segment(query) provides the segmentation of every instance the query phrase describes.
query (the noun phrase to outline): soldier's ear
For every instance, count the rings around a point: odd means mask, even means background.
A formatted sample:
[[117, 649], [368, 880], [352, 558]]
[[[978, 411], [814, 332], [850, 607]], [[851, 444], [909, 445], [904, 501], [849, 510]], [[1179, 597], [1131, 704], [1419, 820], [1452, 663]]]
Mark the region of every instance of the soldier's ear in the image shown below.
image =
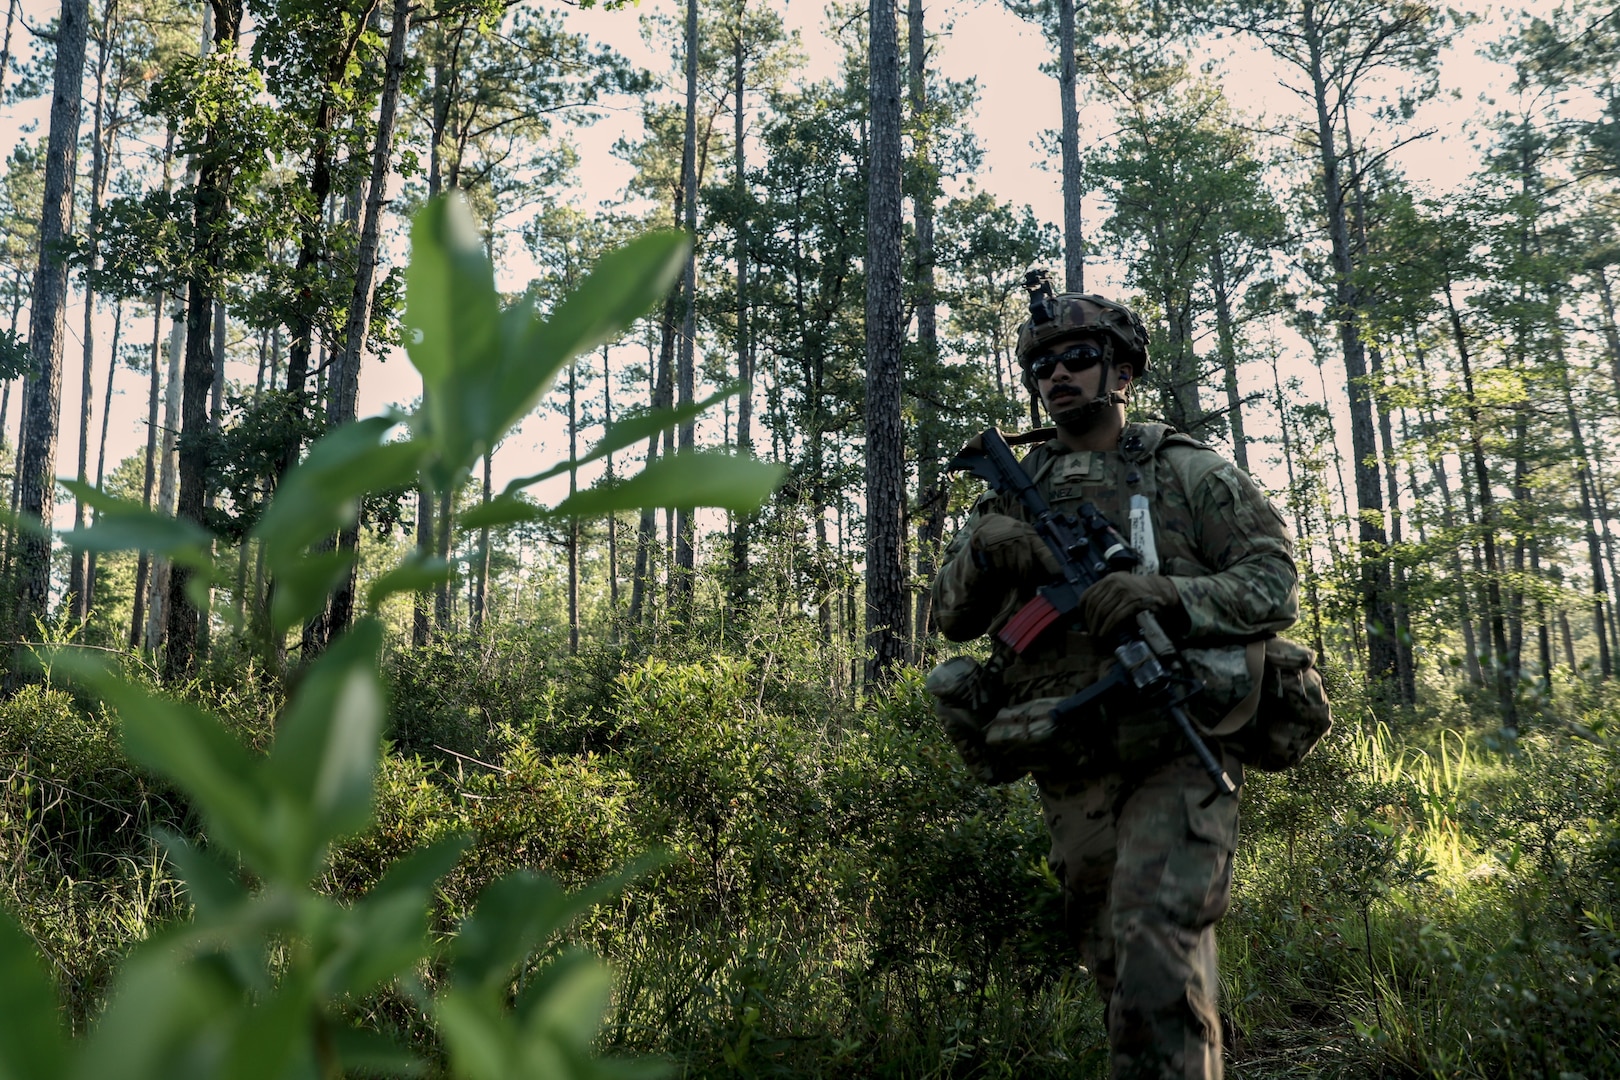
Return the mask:
[[1117, 388], [1123, 390], [1127, 388], [1133, 379], [1135, 374], [1133, 365], [1127, 362], [1118, 364], [1115, 369], [1117, 374]]

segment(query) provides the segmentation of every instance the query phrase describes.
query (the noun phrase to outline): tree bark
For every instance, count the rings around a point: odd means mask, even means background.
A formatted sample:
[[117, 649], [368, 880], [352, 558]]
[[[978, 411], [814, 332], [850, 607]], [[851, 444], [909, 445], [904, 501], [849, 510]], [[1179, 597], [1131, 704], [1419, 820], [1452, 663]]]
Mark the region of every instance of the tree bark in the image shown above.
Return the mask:
[[[216, 362], [211, 331], [217, 297], [213, 280], [224, 262], [225, 233], [230, 207], [231, 169], [228, 154], [222, 153], [220, 131], [211, 127], [205, 135], [193, 198], [194, 213], [193, 264], [203, 269], [188, 281], [186, 352], [182, 378], [177, 517], [203, 524], [211, 454], [208, 433]], [[171, 563], [167, 592], [165, 674], [173, 680], [184, 676], [194, 669], [201, 615], [186, 591], [191, 569]], [[213, 45], [218, 52], [235, 52], [243, 10], [240, 0], [209, 0], [214, 22]]]
[[1501, 592], [1500, 563], [1496, 546], [1496, 512], [1483, 445], [1483, 424], [1474, 387], [1471, 352], [1448, 277], [1442, 284], [1464, 382], [1465, 406], [1469, 424], [1468, 437], [1475, 479], [1475, 489], [1479, 502], [1479, 518], [1484, 553], [1487, 608], [1493, 651], [1493, 675], [1505, 728], [1517, 730], [1516, 673], [1509, 659], [1505, 609]]
[[[51, 526], [61, 390], [68, 270], [59, 250], [71, 230], [82, 95], [82, 83], [88, 28], [88, 0], [63, 0], [58, 24], [49, 133], [47, 140], [39, 255], [32, 288], [29, 329], [30, 369], [27, 378], [27, 424], [21, 446], [19, 495], [21, 516]], [[20, 537], [15, 634], [30, 635], [34, 619], [46, 616], [50, 597], [50, 536], [29, 532]]]
[[1075, 0], [1058, 0], [1059, 24], [1059, 66], [1060, 74], [1062, 186], [1066, 290], [1072, 292], [1085, 292], [1081, 185], [1077, 93], [1077, 71], [1075, 15]]
[[1215, 310], [1218, 349], [1224, 375], [1224, 384], [1227, 403], [1227, 419], [1235, 463], [1246, 472], [1250, 471], [1243, 411], [1243, 403], [1238, 381], [1238, 367], [1230, 293], [1223, 254], [1216, 249], [1210, 256], [1210, 280]]
[[[908, 95], [912, 121], [913, 167], [917, 175], [913, 198], [915, 250], [913, 262], [919, 377], [924, 386], [932, 386], [939, 366], [935, 264], [935, 235], [934, 178], [927, 110], [927, 45], [923, 0], [911, 0], [908, 9]], [[943, 535], [948, 500], [942, 476], [938, 410], [930, 393], [918, 398], [918, 495], [916, 537], [917, 582], [927, 584], [935, 577]], [[927, 587], [917, 590], [912, 625], [911, 661], [921, 664], [928, 638], [932, 593]]]
[[[381, 220], [387, 201], [387, 186], [402, 75], [406, 64], [406, 43], [410, 26], [411, 0], [395, 0], [378, 113], [378, 123], [372, 151], [371, 169], [358, 244], [356, 276], [346, 318], [341, 356], [335, 367], [335, 385], [329, 401], [328, 424], [333, 428], [356, 419], [359, 373], [374, 303], [376, 273], [379, 261]], [[351, 626], [359, 566], [357, 559], [331, 597], [315, 634], [317, 647], [322, 647]], [[337, 536], [337, 549], [352, 553], [358, 550], [359, 528], [357, 523], [343, 528]]]
[[1321, 163], [1321, 177], [1334, 272], [1334, 320], [1338, 328], [1347, 378], [1359, 530], [1360, 600], [1367, 633], [1367, 673], [1376, 692], [1387, 694], [1399, 670], [1395, 616], [1390, 600], [1391, 585], [1373, 413], [1364, 343], [1359, 328], [1364, 301], [1356, 276], [1335, 128], [1330, 114], [1327, 83], [1323, 72], [1322, 31], [1316, 20], [1316, 4], [1309, 0], [1303, 6], [1303, 32], [1308, 50]]
[[[736, 237], [736, 340], [739, 392], [735, 450], [742, 457], [753, 456], [752, 427], [754, 364], [753, 342], [750, 334], [749, 265], [749, 219], [746, 207], [747, 192], [745, 142], [745, 118], [746, 76], [743, 10], [739, 5], [733, 60], [734, 148], [734, 183], [737, 212]], [[745, 512], [737, 515], [732, 535], [731, 570], [731, 605], [734, 613], [740, 612], [749, 595], [749, 545], [754, 515]]]
[[[118, 0], [106, 0], [103, 11], [102, 30], [99, 37], [92, 111], [91, 165], [89, 222], [86, 239], [88, 245], [82, 340], [82, 369], [77, 479], [82, 485], [88, 481], [89, 434], [93, 418], [93, 381], [95, 346], [94, 326], [95, 291], [87, 281], [96, 268], [102, 202], [105, 194], [108, 150], [104, 138], [104, 114], [106, 79]], [[87, 549], [72, 549], [70, 553], [69, 597], [71, 616], [76, 624], [87, 619], [90, 606], [89, 574], [93, 558]], [[82, 497], [75, 497], [74, 529], [83, 529], [87, 522], [87, 506]], [[109, 379], [117, 361], [115, 348], [110, 360]]]
[[873, 687], [889, 683], [904, 654], [908, 613], [904, 586], [903, 535], [905, 492], [901, 398], [903, 327], [902, 318], [901, 119], [896, 0], [869, 0], [870, 121], [866, 280], [866, 575], [866, 684]]
[[[697, 226], [697, 115], [696, 111], [699, 49], [697, 0], [686, 0], [686, 100], [682, 166], [684, 227], [695, 239]], [[679, 347], [677, 404], [685, 407], [695, 401], [695, 279], [696, 253], [695, 246], [687, 261], [682, 281], [683, 316]], [[684, 603], [691, 600], [695, 567], [695, 521], [691, 507], [676, 510], [675, 569], [671, 583], [673, 593]], [[695, 445], [695, 423], [685, 419], [679, 426], [679, 450], [684, 453], [692, 451]]]

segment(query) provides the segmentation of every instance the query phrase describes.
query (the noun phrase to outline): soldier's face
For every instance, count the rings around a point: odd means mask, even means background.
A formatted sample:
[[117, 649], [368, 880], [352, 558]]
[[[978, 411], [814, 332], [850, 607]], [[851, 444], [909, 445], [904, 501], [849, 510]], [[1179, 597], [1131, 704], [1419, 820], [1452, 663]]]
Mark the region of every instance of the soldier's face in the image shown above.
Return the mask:
[[1036, 377], [1038, 391], [1047, 410], [1053, 415], [1079, 407], [1097, 398], [1100, 391], [1099, 383], [1104, 374], [1103, 351], [1098, 342], [1083, 338], [1053, 343], [1040, 351], [1031, 359], [1031, 371]]

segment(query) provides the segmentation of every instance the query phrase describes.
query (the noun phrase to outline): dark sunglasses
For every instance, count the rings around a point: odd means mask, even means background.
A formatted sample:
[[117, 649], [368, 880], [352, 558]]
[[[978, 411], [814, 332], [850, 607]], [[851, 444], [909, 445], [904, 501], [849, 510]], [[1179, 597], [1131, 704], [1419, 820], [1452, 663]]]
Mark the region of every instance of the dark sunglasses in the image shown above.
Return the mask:
[[1079, 343], [1060, 353], [1041, 356], [1032, 361], [1029, 370], [1038, 381], [1051, 378], [1060, 364], [1076, 375], [1103, 361], [1105, 354], [1103, 348], [1096, 343], [1087, 341]]

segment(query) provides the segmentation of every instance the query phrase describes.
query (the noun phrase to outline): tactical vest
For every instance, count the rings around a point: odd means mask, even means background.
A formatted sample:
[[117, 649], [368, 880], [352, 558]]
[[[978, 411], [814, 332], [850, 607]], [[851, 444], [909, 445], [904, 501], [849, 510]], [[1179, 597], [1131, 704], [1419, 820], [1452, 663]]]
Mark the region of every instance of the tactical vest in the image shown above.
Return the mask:
[[[1070, 513], [1089, 500], [1145, 557], [1136, 572], [1197, 578], [1214, 572], [1198, 551], [1189, 495], [1203, 482], [1222, 482], [1210, 476], [1226, 462], [1209, 446], [1162, 423], [1131, 423], [1124, 428], [1116, 451], [1072, 451], [1054, 438], [1037, 445], [1022, 462], [1026, 471], [1057, 512]], [[1072, 631], [1040, 644], [1007, 668], [1003, 677], [1012, 701], [1072, 694], [1097, 680], [1112, 660], [1109, 651], [1083, 632]], [[1198, 719], [1219, 735], [1234, 730], [1252, 716], [1264, 650], [1256, 643], [1182, 649], [1184, 657], [1207, 686]]]

